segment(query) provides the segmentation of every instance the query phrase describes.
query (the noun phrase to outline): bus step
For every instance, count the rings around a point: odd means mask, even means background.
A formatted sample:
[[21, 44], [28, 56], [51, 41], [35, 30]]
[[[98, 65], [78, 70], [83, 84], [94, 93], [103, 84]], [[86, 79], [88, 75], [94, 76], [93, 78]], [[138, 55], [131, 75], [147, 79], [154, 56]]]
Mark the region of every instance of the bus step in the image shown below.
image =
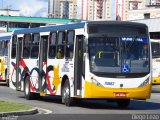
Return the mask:
[[4, 81], [0, 81], [0, 85], [5, 85], [8, 84]]
[[46, 93], [44, 92], [40, 92], [40, 96], [43, 96], [41, 97], [46, 96]]
[[21, 88], [16, 88], [17, 91], [21, 91]]

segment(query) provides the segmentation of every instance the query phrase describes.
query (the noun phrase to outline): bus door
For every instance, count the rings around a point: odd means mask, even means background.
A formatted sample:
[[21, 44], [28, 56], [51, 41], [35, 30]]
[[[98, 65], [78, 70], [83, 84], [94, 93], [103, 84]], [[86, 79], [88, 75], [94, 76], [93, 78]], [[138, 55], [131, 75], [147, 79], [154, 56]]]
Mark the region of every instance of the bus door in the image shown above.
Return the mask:
[[47, 91], [45, 90], [46, 88], [46, 76], [47, 62], [47, 55], [48, 41], [48, 35], [44, 36], [41, 36], [40, 42], [40, 46], [39, 61], [39, 91], [41, 96], [44, 96]]
[[19, 37], [17, 40], [17, 45], [16, 58], [16, 90], [20, 90], [21, 88], [21, 78], [20, 73], [21, 75], [20, 63], [22, 51], [22, 38], [24, 37]]
[[76, 43], [75, 52], [75, 56], [74, 60], [75, 58], [74, 69], [74, 95], [76, 96], [80, 96], [81, 94], [82, 79], [82, 73], [83, 59], [83, 41], [84, 37], [83, 35], [80, 35], [76, 36]]

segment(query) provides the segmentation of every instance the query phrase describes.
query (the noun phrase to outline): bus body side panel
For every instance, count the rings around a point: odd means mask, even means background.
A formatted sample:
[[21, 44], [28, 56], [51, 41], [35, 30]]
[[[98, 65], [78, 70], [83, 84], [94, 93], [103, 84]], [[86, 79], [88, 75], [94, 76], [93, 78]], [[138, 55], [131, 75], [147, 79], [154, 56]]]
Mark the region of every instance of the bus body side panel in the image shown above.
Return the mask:
[[15, 89], [16, 89], [16, 59], [11, 59], [10, 61], [10, 65], [9, 72], [10, 70], [9, 77], [10, 83], [9, 84], [10, 88]]
[[39, 88], [38, 83], [38, 79], [39, 73], [38, 75], [39, 70], [38, 65], [38, 59], [32, 59], [28, 58], [30, 59], [23, 59], [24, 63], [25, 63], [25, 67], [23, 67], [23, 77], [22, 75], [23, 79], [27, 74], [30, 76], [30, 86], [31, 84], [30, 88], [31, 92], [38, 92], [38, 86]]
[[152, 59], [152, 64], [153, 68], [152, 66], [153, 71], [152, 69], [152, 76], [153, 74], [152, 79], [152, 83], [153, 85], [157, 85], [160, 84], [160, 68], [159, 70], [160, 62], [160, 58], [154, 58], [156, 59]]
[[73, 62], [69, 60], [61, 59], [48, 59], [47, 65], [48, 64], [47, 70], [49, 78], [48, 76], [47, 79], [48, 77], [47, 82], [48, 89], [47, 90], [47, 94], [54, 95], [61, 95], [61, 91], [62, 79], [64, 76], [67, 76], [70, 81], [70, 84], [73, 84]]

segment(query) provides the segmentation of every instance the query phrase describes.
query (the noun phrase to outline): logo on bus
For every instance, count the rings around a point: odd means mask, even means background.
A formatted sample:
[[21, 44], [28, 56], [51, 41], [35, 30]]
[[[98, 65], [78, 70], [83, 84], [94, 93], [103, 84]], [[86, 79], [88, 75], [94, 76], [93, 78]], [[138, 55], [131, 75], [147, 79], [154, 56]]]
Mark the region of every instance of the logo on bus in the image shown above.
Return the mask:
[[122, 71], [124, 73], [128, 73], [130, 71], [129, 66], [130, 65], [125, 64], [124, 66], [123, 64]]
[[68, 64], [64, 64], [62, 68], [62, 72], [69, 72], [69, 69]]
[[105, 85], [114, 85], [114, 82], [105, 82]]

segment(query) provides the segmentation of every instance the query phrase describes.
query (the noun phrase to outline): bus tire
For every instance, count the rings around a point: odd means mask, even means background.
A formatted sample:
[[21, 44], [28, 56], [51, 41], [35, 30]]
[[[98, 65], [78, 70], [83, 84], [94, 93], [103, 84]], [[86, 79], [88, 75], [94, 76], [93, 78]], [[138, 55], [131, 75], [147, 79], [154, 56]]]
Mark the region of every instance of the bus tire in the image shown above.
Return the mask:
[[25, 79], [25, 86], [24, 91], [26, 99], [29, 100], [33, 99], [33, 93], [30, 92], [30, 80], [28, 75]]
[[6, 86], [9, 87], [9, 79], [7, 79], [7, 68], [5, 71], [5, 76]]
[[70, 97], [70, 91], [69, 80], [66, 80], [63, 86], [62, 87], [62, 103], [63, 103], [67, 106], [72, 106], [73, 104], [73, 98]]
[[7, 74], [5, 74], [6, 86], [9, 87], [9, 79], [7, 79]]
[[119, 99], [118, 98], [117, 103], [120, 108], [128, 108], [128, 107], [130, 103], [130, 99]]

